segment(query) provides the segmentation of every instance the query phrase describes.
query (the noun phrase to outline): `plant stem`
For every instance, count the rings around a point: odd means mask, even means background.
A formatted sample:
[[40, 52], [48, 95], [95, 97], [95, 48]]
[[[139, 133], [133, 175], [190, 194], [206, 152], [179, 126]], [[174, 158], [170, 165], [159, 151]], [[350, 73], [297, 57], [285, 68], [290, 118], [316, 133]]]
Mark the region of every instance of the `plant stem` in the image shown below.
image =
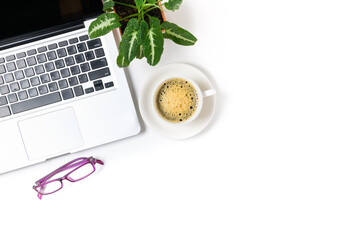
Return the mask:
[[143, 12], [145, 13], [145, 14], [152, 10], [157, 9], [155, 8], [160, 8], [157, 6], [153, 6], [155, 7], [150, 8]]
[[137, 16], [140, 14], [136, 13], [138, 14], [133, 14], [126, 17], [120, 19], [120, 21], [122, 21], [126, 19], [132, 18]]
[[137, 7], [133, 5], [127, 4], [120, 2], [114, 1], [115, 3], [121, 5], [129, 7], [136, 8], [137, 10]]

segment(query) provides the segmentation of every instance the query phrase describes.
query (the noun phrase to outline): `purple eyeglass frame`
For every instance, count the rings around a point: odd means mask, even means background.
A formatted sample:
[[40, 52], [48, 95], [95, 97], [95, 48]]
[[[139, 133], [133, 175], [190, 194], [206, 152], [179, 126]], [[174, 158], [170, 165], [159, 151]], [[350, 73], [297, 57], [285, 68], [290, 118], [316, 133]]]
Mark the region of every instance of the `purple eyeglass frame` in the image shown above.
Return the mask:
[[[83, 158], [78, 158], [73, 160], [62, 166], [35, 182], [36, 185], [33, 186], [33, 189], [38, 193], [37, 197], [41, 200], [43, 195], [48, 195], [56, 192], [63, 188], [63, 180], [67, 180], [71, 182], [76, 182], [81, 180], [91, 175], [96, 170], [95, 165], [97, 163], [104, 166], [104, 162], [98, 159], [96, 159], [92, 157], [87, 158], [85, 157], [81, 157]], [[86, 165], [87, 164], [91, 164], [93, 168], [93, 171], [82, 178], [75, 180], [68, 176], [78, 169]], [[47, 193], [43, 193], [41, 192], [44, 188], [45, 190], [46, 185], [55, 181], [60, 181], [61, 185], [62, 186], [58, 189], [52, 192]], [[72, 168], [75, 168], [64, 176], [50, 181], [46, 181], [49, 179], [53, 176], [61, 172]]]

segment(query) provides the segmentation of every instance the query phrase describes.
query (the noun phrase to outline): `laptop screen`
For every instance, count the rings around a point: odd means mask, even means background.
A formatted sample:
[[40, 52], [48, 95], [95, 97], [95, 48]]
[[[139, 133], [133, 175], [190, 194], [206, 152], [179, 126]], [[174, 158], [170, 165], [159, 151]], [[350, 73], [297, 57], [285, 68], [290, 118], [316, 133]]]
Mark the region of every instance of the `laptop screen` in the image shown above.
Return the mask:
[[7, 0], [1, 2], [0, 15], [1, 20], [0, 29], [0, 47], [3, 40], [16, 37], [22, 35], [26, 35], [30, 33], [50, 28], [58, 27], [64, 24], [69, 24], [75, 21], [82, 21], [87, 18], [101, 13], [102, 5], [101, 0]]

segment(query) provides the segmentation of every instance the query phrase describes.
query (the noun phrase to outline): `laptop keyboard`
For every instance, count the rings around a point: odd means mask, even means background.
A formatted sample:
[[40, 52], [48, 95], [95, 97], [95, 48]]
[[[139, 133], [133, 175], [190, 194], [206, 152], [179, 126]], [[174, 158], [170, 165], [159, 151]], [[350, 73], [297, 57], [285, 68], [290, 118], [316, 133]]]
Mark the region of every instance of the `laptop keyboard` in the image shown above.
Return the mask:
[[106, 77], [111, 75], [100, 38], [89, 40], [88, 34], [82, 36], [73, 38], [23, 52], [19, 52], [0, 59], [0, 118], [30, 110], [47, 105], [71, 99], [103, 90], [114, 86], [114, 82], [103, 82], [102, 78]]

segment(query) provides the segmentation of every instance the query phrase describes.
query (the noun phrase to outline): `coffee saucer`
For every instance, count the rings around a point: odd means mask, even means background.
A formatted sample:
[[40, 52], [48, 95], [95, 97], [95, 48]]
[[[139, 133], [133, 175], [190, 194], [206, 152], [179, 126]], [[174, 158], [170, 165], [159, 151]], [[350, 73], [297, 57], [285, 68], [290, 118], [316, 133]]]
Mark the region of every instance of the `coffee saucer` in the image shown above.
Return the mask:
[[210, 122], [214, 113], [215, 107], [215, 95], [204, 98], [202, 110], [196, 119], [187, 124], [177, 125], [165, 124], [159, 120], [153, 107], [153, 94], [152, 90], [158, 82], [159, 79], [165, 79], [177, 76], [182, 76], [190, 78], [198, 84], [202, 91], [214, 88], [207, 76], [200, 70], [190, 65], [181, 63], [175, 63], [163, 66], [159, 68], [147, 79], [140, 92], [139, 103], [140, 112], [146, 124], [160, 135], [167, 138], [174, 139], [185, 139], [194, 136], [202, 131]]

